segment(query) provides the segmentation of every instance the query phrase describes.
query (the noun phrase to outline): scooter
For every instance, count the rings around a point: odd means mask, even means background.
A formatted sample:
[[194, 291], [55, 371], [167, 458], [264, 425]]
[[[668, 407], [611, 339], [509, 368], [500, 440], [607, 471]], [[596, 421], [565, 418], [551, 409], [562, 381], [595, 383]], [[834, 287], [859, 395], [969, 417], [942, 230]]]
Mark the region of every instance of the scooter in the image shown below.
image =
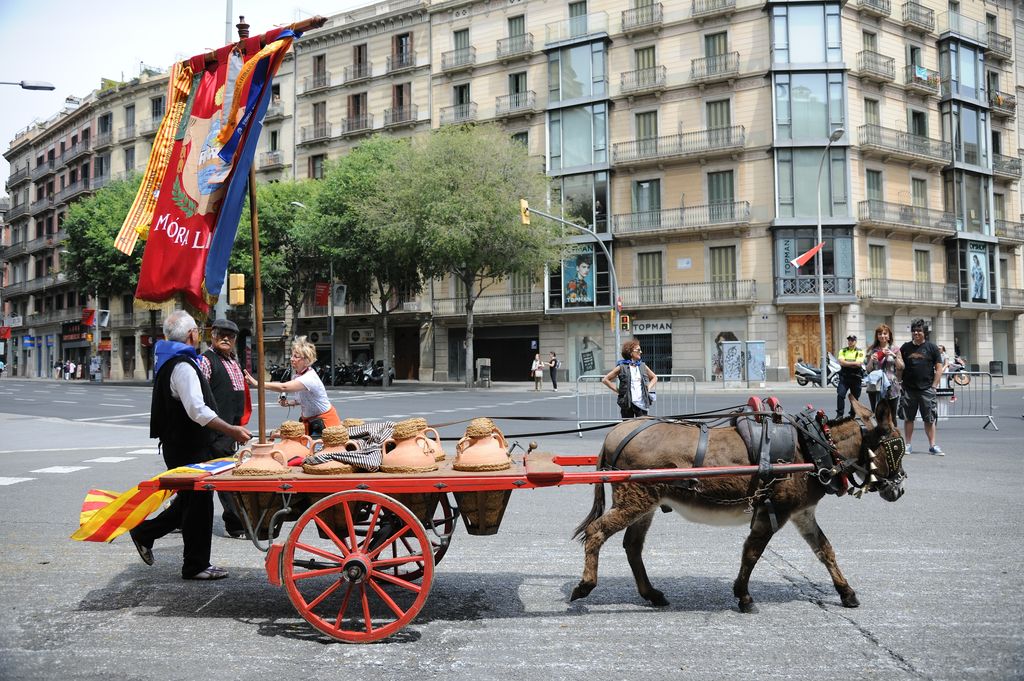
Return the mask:
[[967, 373], [965, 360], [961, 357], [956, 357], [946, 368], [945, 373], [950, 375], [951, 380], [957, 385], [961, 386], [965, 386], [969, 384], [971, 380], [971, 375]]
[[[819, 386], [821, 385], [820, 368], [804, 362], [802, 358], [798, 358], [794, 368], [795, 378], [799, 386], [806, 386], [809, 382]], [[828, 363], [827, 367], [828, 375], [828, 384], [834, 386], [838, 386], [840, 367], [838, 361], [832, 353], [828, 353]]]
[[[369, 363], [364, 367], [362, 375], [359, 382], [360, 385], [382, 385], [384, 372], [383, 367], [383, 360], [378, 360], [375, 362]], [[389, 384], [393, 383], [395, 378], [395, 372], [393, 367], [389, 367]]]

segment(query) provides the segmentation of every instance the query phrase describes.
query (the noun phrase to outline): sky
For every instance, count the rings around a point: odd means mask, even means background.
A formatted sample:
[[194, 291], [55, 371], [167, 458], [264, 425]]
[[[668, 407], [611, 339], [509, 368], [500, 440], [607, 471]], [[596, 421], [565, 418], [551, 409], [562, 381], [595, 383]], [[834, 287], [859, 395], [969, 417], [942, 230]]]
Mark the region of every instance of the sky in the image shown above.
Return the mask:
[[[231, 4], [231, 40], [238, 39], [234, 27], [240, 14], [245, 16], [253, 35], [318, 14], [327, 16], [373, 3], [368, 0], [301, 0], [299, 5], [287, 0], [180, 0], [166, 3], [149, 0], [97, 0], [90, 2], [63, 0], [0, 0], [0, 81], [17, 82], [24, 80], [46, 81], [56, 86], [55, 91], [28, 91], [14, 85], [0, 85], [0, 146], [5, 152], [16, 134], [36, 120], [44, 121], [62, 109], [67, 96], [84, 96], [99, 86], [101, 78], [129, 79], [140, 74], [140, 64], [164, 69], [176, 61], [225, 45], [227, 9]], [[10, 171], [7, 161], [0, 156], [0, 195], [5, 195], [4, 183]]]

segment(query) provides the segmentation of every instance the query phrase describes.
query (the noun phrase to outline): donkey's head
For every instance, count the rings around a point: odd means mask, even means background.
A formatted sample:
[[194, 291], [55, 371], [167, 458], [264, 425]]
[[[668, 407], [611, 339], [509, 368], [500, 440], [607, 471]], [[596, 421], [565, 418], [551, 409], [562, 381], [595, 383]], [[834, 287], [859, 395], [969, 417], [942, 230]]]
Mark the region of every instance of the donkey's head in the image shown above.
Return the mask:
[[894, 420], [895, 416], [890, 409], [888, 400], [879, 399], [874, 413], [851, 396], [851, 403], [857, 420], [861, 425], [860, 447], [856, 455], [857, 464], [850, 474], [854, 475], [858, 470], [863, 476], [864, 491], [877, 491], [884, 500], [892, 502], [900, 498], [904, 494], [903, 483], [907, 476], [902, 465], [902, 460], [906, 451], [905, 442]]

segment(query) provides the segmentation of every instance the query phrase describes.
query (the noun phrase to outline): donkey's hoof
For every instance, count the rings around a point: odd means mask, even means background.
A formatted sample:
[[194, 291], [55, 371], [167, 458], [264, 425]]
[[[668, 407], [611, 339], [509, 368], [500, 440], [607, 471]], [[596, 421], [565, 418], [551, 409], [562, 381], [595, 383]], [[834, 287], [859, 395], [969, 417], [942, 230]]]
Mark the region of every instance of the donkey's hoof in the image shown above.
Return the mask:
[[854, 592], [850, 591], [849, 593], [845, 594], [841, 594], [841, 602], [844, 607], [851, 608], [857, 608], [860, 604]]
[[653, 588], [650, 593], [645, 597], [653, 606], [660, 607], [664, 607], [669, 605], [669, 601], [665, 598], [663, 593]]
[[752, 598], [748, 596], [744, 598], [741, 598], [739, 602], [739, 609], [741, 613], [748, 614], [757, 614], [759, 611]]
[[588, 596], [597, 585], [585, 583], [581, 581], [573, 590], [570, 597], [570, 602]]

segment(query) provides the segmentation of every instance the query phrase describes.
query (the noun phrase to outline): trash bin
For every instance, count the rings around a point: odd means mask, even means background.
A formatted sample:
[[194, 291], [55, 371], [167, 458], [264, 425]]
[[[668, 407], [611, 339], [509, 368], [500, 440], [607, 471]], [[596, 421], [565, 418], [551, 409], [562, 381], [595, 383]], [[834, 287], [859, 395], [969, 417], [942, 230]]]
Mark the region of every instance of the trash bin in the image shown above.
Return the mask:
[[999, 378], [1004, 381], [1004, 365], [1002, 360], [994, 360], [989, 362], [988, 368], [988, 372], [992, 378]]
[[487, 388], [491, 387], [491, 362], [490, 358], [476, 358], [476, 364], [477, 384], [478, 386]]

